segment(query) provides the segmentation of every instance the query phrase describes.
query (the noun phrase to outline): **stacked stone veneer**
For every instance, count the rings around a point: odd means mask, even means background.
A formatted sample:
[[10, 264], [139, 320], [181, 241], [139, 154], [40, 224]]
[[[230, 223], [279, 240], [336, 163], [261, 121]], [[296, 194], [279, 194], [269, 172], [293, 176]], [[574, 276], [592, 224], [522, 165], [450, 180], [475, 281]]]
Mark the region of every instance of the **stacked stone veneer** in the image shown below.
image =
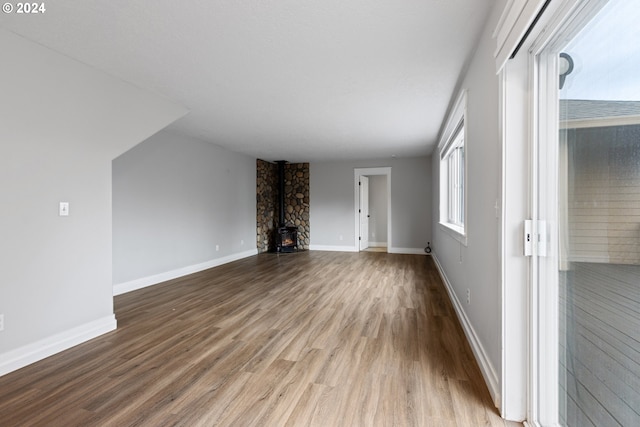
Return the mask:
[[[257, 159], [257, 247], [259, 253], [275, 250], [275, 240], [274, 236], [275, 230], [279, 225], [278, 178], [278, 164]], [[285, 186], [284, 209], [285, 226], [296, 226], [298, 230], [298, 243], [299, 249], [308, 249], [310, 241], [309, 206], [309, 163], [299, 163], [295, 164], [285, 164]]]
[[285, 225], [292, 225], [298, 227], [298, 245], [300, 249], [309, 249], [310, 239], [309, 210], [309, 163], [299, 163], [295, 164], [285, 164], [285, 196], [284, 200], [285, 210]]
[[277, 164], [258, 159], [257, 165], [257, 248], [259, 253], [266, 252], [275, 248], [275, 229], [278, 225], [279, 212], [278, 195], [278, 169]]

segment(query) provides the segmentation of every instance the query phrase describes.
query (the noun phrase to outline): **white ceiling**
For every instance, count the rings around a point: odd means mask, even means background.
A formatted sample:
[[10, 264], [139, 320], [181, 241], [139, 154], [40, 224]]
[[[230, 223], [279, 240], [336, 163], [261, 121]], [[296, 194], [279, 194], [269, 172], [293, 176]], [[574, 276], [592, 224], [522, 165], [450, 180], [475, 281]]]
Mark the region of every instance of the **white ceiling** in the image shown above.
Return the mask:
[[160, 94], [190, 109], [190, 114], [171, 125], [172, 129], [236, 151], [268, 160], [310, 161], [363, 158], [403, 157], [428, 154], [432, 149], [464, 63], [472, 52], [493, 0], [192, 0], [188, 1], [162, 0], [54, 0], [46, 2], [46, 13], [38, 15], [1, 14], [0, 24], [13, 32], [126, 81]]

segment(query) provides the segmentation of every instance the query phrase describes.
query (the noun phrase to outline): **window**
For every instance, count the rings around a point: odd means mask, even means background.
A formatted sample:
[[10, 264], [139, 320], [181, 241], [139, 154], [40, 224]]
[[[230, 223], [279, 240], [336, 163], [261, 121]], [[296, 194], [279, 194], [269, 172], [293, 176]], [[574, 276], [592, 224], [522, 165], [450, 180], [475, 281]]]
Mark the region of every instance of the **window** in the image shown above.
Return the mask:
[[447, 232], [461, 242], [466, 244], [465, 222], [466, 218], [466, 198], [465, 171], [466, 167], [465, 154], [465, 125], [466, 93], [462, 93], [451, 115], [439, 146], [440, 156], [440, 223]]
[[454, 136], [454, 140], [451, 148], [446, 156], [448, 172], [448, 208], [447, 219], [449, 223], [460, 227], [464, 227], [464, 134], [463, 123], [461, 123], [459, 128]]

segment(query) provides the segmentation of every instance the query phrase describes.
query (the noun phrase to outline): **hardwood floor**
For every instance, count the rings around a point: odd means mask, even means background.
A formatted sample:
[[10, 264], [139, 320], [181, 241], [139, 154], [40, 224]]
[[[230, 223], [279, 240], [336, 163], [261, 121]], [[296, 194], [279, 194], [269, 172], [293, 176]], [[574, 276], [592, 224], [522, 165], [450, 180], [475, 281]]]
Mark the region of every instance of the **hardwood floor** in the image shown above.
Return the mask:
[[118, 330], [0, 378], [0, 425], [5, 426], [357, 426], [521, 426], [499, 418], [430, 257], [379, 253], [306, 252], [283, 255], [263, 254], [114, 298]]

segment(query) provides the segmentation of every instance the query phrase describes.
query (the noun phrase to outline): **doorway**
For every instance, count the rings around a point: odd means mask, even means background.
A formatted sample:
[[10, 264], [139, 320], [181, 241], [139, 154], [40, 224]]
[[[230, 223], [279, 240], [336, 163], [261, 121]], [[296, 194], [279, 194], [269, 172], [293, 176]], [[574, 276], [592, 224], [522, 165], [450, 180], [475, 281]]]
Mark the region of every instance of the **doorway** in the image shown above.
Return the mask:
[[354, 168], [354, 190], [355, 198], [354, 202], [355, 218], [354, 224], [355, 230], [355, 240], [354, 245], [357, 251], [392, 252], [391, 227], [391, 167], [382, 167], [380, 168]]

